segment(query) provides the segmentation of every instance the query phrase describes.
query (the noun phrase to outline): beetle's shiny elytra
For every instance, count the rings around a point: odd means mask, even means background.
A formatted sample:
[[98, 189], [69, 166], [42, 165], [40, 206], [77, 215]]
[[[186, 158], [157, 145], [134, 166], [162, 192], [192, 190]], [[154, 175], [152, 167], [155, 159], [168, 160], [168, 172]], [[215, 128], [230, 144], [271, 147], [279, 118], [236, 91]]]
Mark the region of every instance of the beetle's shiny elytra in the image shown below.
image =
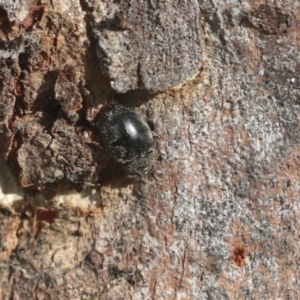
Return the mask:
[[116, 161], [127, 166], [132, 171], [139, 174], [145, 174], [149, 171], [154, 155], [154, 140], [150, 129], [148, 125], [136, 112], [117, 103], [114, 103], [102, 109], [96, 122], [98, 132], [101, 144]]

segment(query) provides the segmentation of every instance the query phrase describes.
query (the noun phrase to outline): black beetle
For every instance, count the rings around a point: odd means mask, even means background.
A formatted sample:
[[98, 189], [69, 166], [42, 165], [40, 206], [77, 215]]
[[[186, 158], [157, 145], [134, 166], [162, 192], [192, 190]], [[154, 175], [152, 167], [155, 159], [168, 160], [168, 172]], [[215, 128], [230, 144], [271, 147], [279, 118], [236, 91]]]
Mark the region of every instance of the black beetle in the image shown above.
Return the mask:
[[154, 141], [151, 130], [148, 125], [136, 112], [117, 103], [112, 103], [102, 109], [97, 117], [96, 124], [100, 142], [107, 152], [119, 163], [127, 167], [129, 171], [140, 175], [144, 175], [149, 171], [154, 155]]

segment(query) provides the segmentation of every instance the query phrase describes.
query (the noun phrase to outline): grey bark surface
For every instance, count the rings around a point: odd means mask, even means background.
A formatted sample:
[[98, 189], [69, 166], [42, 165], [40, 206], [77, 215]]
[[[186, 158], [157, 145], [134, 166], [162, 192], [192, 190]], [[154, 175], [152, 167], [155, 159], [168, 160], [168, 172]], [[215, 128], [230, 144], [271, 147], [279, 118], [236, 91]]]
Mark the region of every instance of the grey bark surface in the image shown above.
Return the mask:
[[[0, 299], [299, 299], [300, 169], [300, 109], [299, 74], [300, 68], [299, 1], [278, 1], [274, 2], [201, 0], [197, 1], [83, 1], [0, 1], [0, 134], [2, 158], [0, 176]], [[103, 149], [91, 129], [102, 106], [112, 100], [133, 107], [150, 123], [156, 138], [156, 155], [151, 172], [143, 178], [126, 177]], [[178, 68], [174, 68], [173, 58], [178, 59]], [[162, 44], [156, 41], [162, 34]], [[158, 46], [149, 49], [151, 42]]]

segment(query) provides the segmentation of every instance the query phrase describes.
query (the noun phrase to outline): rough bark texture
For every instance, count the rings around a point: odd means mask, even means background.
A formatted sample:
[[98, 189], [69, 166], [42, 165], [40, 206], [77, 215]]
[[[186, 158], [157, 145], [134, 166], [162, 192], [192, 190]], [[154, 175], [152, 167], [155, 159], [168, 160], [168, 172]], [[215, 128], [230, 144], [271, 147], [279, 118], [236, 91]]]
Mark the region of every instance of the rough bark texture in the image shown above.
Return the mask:
[[[8, 1], [0, 0], [0, 94], [0, 134], [2, 159], [0, 177], [0, 299], [299, 299], [300, 169], [300, 109], [299, 74], [300, 68], [299, 1], [278, 1], [274, 2], [206, 0], [192, 1], [71, 1]], [[156, 156], [152, 171], [147, 177], [134, 179], [119, 176], [118, 165], [110, 161], [94, 135], [93, 124], [102, 105], [112, 99], [134, 108], [151, 123], [156, 139]], [[157, 60], [157, 69], [147, 68], [147, 50], [152, 60]], [[167, 63], [166, 73], [161, 62], [171, 62], [173, 58], [178, 59], [178, 70]], [[54, 186], [55, 193], [48, 194], [35, 192]], [[90, 186], [79, 193], [70, 189], [67, 184], [79, 189]], [[164, 33], [162, 44], [156, 38]], [[192, 61], [195, 53], [199, 54], [199, 60]], [[155, 43], [151, 52], [147, 45]], [[144, 33], [152, 30], [153, 36]], [[144, 38], [137, 42], [140, 33]]]
[[[200, 24], [200, 7], [197, 0], [175, 1], [160, 1], [156, 0], [144, 1], [135, 0], [125, 1], [120, 0], [109, 4], [103, 12], [103, 3], [95, 4], [92, 15], [94, 21], [93, 30], [98, 46], [98, 54], [102, 59], [105, 71], [110, 78], [112, 87], [119, 93], [123, 93], [133, 90], [140, 89], [155, 92], [160, 91], [180, 83], [195, 74], [199, 69], [202, 63], [202, 52], [203, 36]], [[105, 11], [105, 17], [102, 16]]]

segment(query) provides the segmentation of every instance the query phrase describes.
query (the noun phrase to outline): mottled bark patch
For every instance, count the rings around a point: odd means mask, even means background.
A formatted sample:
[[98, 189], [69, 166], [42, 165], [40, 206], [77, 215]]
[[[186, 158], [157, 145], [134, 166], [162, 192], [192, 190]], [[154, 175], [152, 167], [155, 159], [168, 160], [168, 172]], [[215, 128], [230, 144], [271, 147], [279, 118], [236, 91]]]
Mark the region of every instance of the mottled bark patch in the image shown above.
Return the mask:
[[[94, 100], [94, 96], [90, 95], [85, 81], [88, 70], [84, 67], [87, 60], [86, 53], [87, 40], [84, 30], [77, 31], [77, 25], [62, 17], [58, 17], [56, 12], [52, 11], [43, 6], [33, 5], [22, 22], [16, 19], [12, 21], [8, 18], [9, 13], [1, 13], [11, 29], [10, 34], [0, 29], [0, 153], [7, 161], [15, 176], [19, 178], [20, 186], [36, 190], [55, 189], [61, 184], [68, 185], [79, 190], [87, 186], [98, 184], [98, 174], [104, 168], [107, 161], [106, 154], [101, 149], [91, 123], [92, 117], [87, 120], [91, 114], [91, 107], [99, 111], [101, 105]], [[2, 11], [5, 12], [6, 6], [1, 6]]]
[[107, 3], [107, 14], [103, 18], [97, 9], [93, 13], [96, 23], [92, 30], [98, 42], [98, 55], [104, 63], [104, 68], [111, 80], [111, 87], [119, 93], [123, 93], [138, 89], [154, 92], [160, 91], [180, 83], [197, 73], [201, 65], [203, 50], [203, 38], [200, 26], [200, 9], [198, 1], [193, 0], [183, 1], [160, 1], [156, 0], [146, 1], [132, 0]]
[[278, 7], [274, 7], [268, 4], [260, 4], [256, 10], [251, 11], [243, 13], [243, 19], [244, 23], [251, 27], [255, 28], [262, 32], [262, 33], [267, 35], [278, 34], [286, 33], [292, 29], [296, 24], [296, 20], [295, 15], [291, 12], [287, 12], [282, 9]]

